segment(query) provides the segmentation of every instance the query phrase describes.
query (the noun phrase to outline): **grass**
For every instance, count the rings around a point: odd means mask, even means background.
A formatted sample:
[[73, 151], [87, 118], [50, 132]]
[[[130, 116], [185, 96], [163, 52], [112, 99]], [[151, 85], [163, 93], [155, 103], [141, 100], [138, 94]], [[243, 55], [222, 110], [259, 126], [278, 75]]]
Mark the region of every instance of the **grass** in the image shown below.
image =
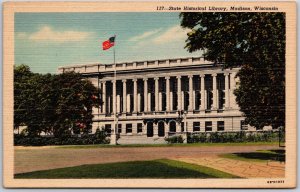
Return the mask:
[[241, 146], [268, 145], [275, 145], [279, 143], [277, 142], [244, 142], [242, 143], [193, 143], [185, 144], [181, 143], [171, 144], [140, 144], [120, 145], [110, 145], [106, 144], [92, 145], [68, 145], [56, 146], [56, 148], [64, 148], [62, 149], [69, 148], [109, 148], [132, 147], [188, 147], [199, 146], [199, 147], [203, 146], [207, 147], [212, 146], [210, 147], [221, 146]]
[[285, 150], [259, 150], [255, 152], [242, 153], [238, 153], [226, 154], [218, 155], [221, 157], [233, 159], [238, 160], [247, 161], [264, 162], [272, 160], [272, 161], [276, 161], [285, 162]]
[[47, 179], [56, 179], [87, 178], [238, 178], [240, 177], [227, 173], [211, 168], [203, 166], [191, 164], [183, 162], [172, 160], [164, 159], [159, 160], [147, 161], [137, 161], [125, 162], [102, 164], [83, 165], [79, 166], [63, 168], [41, 171], [29, 172], [27, 173], [15, 174], [15, 178]]

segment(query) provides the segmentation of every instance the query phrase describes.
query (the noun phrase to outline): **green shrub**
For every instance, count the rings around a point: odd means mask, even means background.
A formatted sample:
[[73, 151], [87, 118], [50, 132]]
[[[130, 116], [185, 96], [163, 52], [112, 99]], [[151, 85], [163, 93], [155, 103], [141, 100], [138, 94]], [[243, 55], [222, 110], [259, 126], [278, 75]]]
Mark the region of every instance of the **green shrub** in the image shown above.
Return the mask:
[[[278, 141], [279, 132], [271, 131], [249, 132], [241, 131], [239, 132], [209, 132], [193, 133], [189, 133], [188, 136], [188, 143], [228, 143], [247, 142], [265, 142]], [[285, 133], [281, 133], [282, 136]], [[170, 138], [171, 141], [172, 140], [174, 138]]]
[[183, 143], [184, 140], [182, 136], [180, 135], [175, 135], [177, 136], [173, 136], [166, 138], [165, 137], [165, 141], [167, 141], [167, 143], [170, 143], [168, 144], [173, 143]]
[[80, 145], [101, 144], [107, 144], [109, 143], [109, 139], [107, 139], [107, 134], [102, 130], [98, 128], [95, 133], [96, 134], [84, 134], [79, 137], [75, 137], [74, 135], [62, 135], [61, 137], [45, 136], [36, 136], [34, 137], [23, 135], [14, 134], [14, 145], [17, 146], [36, 146], [57, 145]]

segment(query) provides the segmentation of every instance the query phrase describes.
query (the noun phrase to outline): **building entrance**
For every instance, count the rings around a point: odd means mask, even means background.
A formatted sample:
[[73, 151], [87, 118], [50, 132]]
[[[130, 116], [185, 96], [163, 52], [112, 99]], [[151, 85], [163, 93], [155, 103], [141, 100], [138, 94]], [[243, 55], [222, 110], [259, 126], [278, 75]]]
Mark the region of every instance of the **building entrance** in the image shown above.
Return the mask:
[[153, 122], [148, 122], [147, 125], [147, 137], [153, 137]]
[[164, 123], [165, 122], [161, 121], [159, 122], [158, 123], [158, 136], [160, 137], [164, 137], [165, 135], [165, 128]]
[[176, 122], [174, 121], [170, 121], [169, 124], [169, 131], [172, 132], [176, 132]]

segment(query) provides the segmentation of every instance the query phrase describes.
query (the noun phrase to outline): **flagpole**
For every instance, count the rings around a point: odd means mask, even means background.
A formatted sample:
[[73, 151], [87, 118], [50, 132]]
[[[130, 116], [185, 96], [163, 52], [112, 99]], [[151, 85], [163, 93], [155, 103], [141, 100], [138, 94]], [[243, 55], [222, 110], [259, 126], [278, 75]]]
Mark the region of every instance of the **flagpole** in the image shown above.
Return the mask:
[[[114, 102], [114, 111], [115, 109], [114, 114], [114, 138], [115, 136], [114, 140], [115, 140], [113, 144], [117, 144], [117, 102], [116, 100], [112, 101]], [[116, 66], [115, 51], [115, 44], [113, 47], [113, 52], [114, 68], [114, 75], [115, 89], [114, 87], [115, 91], [115, 94], [117, 93], [117, 81], [116, 74], [117, 76], [116, 71]], [[114, 94], [114, 98], [117, 99], [117, 95], [115, 95]]]
[[[114, 77], [115, 85], [115, 89], [117, 88], [116, 75], [116, 69], [115, 54], [115, 46], [113, 46], [113, 50], [114, 64]], [[116, 135], [117, 131], [115, 130], [117, 130], [116, 126], [117, 128], [116, 122], [117, 110], [116, 103], [118, 102], [114, 101], [113, 101], [115, 106], [114, 107], [115, 111], [114, 114], [115, 112], [114, 117], [114, 128], [115, 128], [114, 132]], [[114, 97], [116, 98], [116, 94]], [[115, 91], [116, 93], [116, 90]]]

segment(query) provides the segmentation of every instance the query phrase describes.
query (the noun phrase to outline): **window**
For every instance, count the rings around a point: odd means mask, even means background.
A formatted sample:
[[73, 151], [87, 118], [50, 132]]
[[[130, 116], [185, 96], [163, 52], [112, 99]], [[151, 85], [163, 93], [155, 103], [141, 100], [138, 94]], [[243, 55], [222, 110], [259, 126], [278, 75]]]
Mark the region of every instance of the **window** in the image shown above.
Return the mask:
[[206, 108], [207, 110], [211, 110], [213, 103], [213, 93], [212, 92], [207, 90], [207, 104]]
[[132, 113], [134, 109], [133, 102], [134, 104], [134, 101], [133, 94], [129, 94], [130, 100], [130, 112]]
[[220, 90], [225, 90], [225, 76], [222, 74], [218, 74], [217, 77], [217, 89]]
[[111, 133], [111, 124], [105, 124], [105, 132], [109, 134]]
[[193, 132], [198, 131], [200, 131], [200, 122], [193, 122]]
[[189, 95], [188, 91], [184, 91], [183, 98], [184, 96], [183, 100], [184, 98], [184, 110], [188, 111], [186, 110], [188, 110], [188, 106], [190, 105], [189, 99]]
[[212, 131], [212, 122], [210, 121], [206, 122], [205, 123], [205, 131]]
[[218, 90], [219, 92], [219, 99], [218, 97], [219, 101], [219, 109], [224, 109], [225, 99], [225, 92], [222, 90]]
[[243, 119], [240, 123], [240, 126], [241, 130], [248, 130], [248, 126]]
[[200, 91], [195, 91], [195, 106], [194, 106], [196, 110], [199, 110], [199, 108], [201, 104], [201, 96]]
[[126, 133], [132, 133], [132, 124], [126, 124]]
[[162, 105], [161, 103], [162, 107], [162, 111], [166, 111], [166, 93], [164, 92], [161, 93], [162, 97]]
[[118, 124], [118, 133], [122, 133], [122, 124]]
[[204, 80], [205, 84], [205, 90], [212, 90], [213, 86], [213, 80], [211, 75], [206, 75], [204, 79], [205, 81]]
[[217, 131], [224, 131], [224, 121], [218, 121], [217, 124]]
[[142, 129], [143, 127], [142, 123], [138, 123], [137, 126], [137, 133], [142, 133]]

